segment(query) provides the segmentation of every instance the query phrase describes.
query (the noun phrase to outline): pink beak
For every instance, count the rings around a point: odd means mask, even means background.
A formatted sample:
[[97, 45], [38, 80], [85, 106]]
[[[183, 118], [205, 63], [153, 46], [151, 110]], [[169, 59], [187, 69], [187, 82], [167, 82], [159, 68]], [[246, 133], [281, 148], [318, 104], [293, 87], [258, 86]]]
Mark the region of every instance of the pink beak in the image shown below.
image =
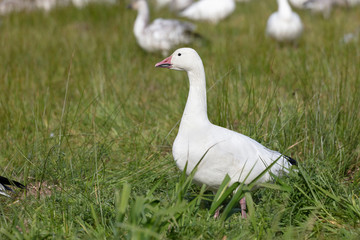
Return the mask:
[[172, 56], [170, 56], [166, 58], [162, 61], [156, 64], [155, 67], [166, 68], [170, 69], [172, 66], [171, 62]]

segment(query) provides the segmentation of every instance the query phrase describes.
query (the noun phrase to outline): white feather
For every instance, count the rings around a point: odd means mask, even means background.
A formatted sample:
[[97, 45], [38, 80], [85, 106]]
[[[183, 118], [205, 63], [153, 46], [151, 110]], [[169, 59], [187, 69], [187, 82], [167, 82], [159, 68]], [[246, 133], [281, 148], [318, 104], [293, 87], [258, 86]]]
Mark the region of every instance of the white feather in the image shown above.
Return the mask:
[[0, 195], [6, 196], [7, 197], [11, 197], [7, 194], [6, 194], [5, 190], [6, 192], [6, 190], [4, 186], [5, 185], [0, 184]]

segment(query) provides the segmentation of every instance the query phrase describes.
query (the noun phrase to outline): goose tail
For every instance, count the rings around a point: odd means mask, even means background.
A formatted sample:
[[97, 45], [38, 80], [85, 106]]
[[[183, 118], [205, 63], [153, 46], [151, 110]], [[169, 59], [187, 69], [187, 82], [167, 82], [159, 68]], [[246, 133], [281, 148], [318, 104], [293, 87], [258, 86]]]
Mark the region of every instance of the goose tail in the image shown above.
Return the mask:
[[11, 197], [5, 192], [8, 191], [14, 192], [12, 188], [7, 185], [12, 185], [22, 189], [26, 188], [25, 187], [24, 185], [18, 182], [13, 180], [9, 180], [8, 178], [0, 176], [0, 195]]
[[290, 157], [286, 155], [283, 155], [288, 162], [292, 165], [298, 166], [296, 165], [298, 165], [297, 161], [293, 158]]

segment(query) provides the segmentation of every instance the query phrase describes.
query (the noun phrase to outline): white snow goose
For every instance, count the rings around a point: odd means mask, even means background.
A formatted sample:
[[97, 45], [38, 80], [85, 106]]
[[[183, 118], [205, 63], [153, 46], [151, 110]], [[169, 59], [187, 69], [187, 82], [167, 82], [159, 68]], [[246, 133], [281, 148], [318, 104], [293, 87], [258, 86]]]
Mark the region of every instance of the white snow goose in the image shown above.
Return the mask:
[[163, 55], [167, 55], [170, 50], [177, 45], [182, 44], [189, 44], [193, 39], [193, 37], [197, 35], [194, 33], [195, 25], [187, 22], [169, 19], [161, 19], [161, 18], [154, 20], [150, 25], [149, 20], [150, 17], [148, 5], [146, 0], [134, 0], [128, 7], [139, 11], [134, 25], [134, 33], [137, 41], [140, 46], [145, 50], [149, 52], [156, 52], [160, 51]]
[[311, 12], [316, 13], [322, 13], [324, 18], [329, 18], [331, 14], [332, 9], [337, 6], [343, 6], [347, 7], [349, 4], [348, 0], [308, 0], [303, 3], [303, 8], [305, 9], [309, 9]]
[[[186, 71], [189, 79], [190, 84], [189, 93], [177, 136], [173, 144], [172, 153], [177, 166], [182, 171], [187, 163], [187, 175], [191, 172], [200, 160], [202, 159], [194, 176], [194, 182], [201, 184], [206, 184], [210, 190], [216, 191], [228, 173], [231, 179], [230, 185], [236, 182], [241, 182], [248, 184], [253, 180], [269, 166], [273, 161], [278, 160], [271, 168], [271, 172], [277, 175], [287, 172], [291, 165], [297, 164], [295, 160], [276, 151], [271, 150], [265, 147], [256, 141], [244, 135], [213, 124], [208, 120], [207, 111], [206, 84], [204, 67], [201, 58], [194, 49], [188, 48], [182, 48], [175, 51], [171, 56], [156, 64], [155, 67]], [[270, 173], [266, 172], [257, 182], [263, 182], [271, 180]], [[240, 202], [242, 210], [242, 217], [246, 217], [245, 208], [246, 210], [245, 197]]]
[[216, 24], [217, 23], [231, 14], [235, 9], [235, 4], [234, 0], [201, 0], [194, 3], [179, 13], [180, 16], [188, 18], [193, 20], [206, 21]]
[[1, 176], [0, 177], [0, 195], [6, 196], [9, 197], [11, 196], [7, 194], [6, 191], [10, 191], [13, 192], [13, 191], [9, 186], [9, 185], [13, 185], [19, 188], [24, 188], [26, 187], [22, 184], [16, 181], [10, 180], [8, 178]]
[[193, 3], [193, 0], [172, 0], [170, 4], [170, 9], [174, 11], [179, 11], [183, 10], [189, 6]]
[[273, 13], [269, 18], [267, 22], [266, 30], [266, 34], [272, 38], [273, 38], [279, 42], [295, 42], [301, 35], [303, 31], [303, 25], [301, 19], [297, 13], [293, 12], [287, 0], [277, 0], [278, 6], [278, 11]]

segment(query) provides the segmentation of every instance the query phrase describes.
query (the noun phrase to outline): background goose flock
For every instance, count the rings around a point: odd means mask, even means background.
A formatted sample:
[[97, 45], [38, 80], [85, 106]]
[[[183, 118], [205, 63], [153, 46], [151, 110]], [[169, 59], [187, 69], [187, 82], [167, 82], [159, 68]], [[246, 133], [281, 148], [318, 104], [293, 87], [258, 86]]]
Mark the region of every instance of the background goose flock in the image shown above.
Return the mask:
[[[97, 239], [320, 239], [328, 238], [355, 239], [360, 238], [360, 149], [360, 95], [358, 91], [360, 84], [360, 0], [22, 0], [0, 0], [0, 80], [1, 84], [0, 105], [0, 239], [88, 238]], [[180, 71], [167, 71], [160, 68]]]

